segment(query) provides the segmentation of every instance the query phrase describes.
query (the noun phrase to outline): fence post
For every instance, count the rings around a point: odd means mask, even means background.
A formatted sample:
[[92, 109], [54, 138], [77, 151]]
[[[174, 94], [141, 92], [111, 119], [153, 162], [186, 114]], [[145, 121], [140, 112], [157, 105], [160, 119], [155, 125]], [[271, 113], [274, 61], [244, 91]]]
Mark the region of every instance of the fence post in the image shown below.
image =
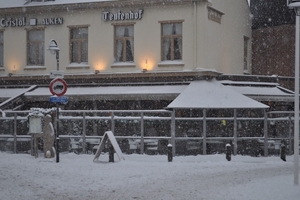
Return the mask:
[[14, 152], [16, 155], [17, 151], [17, 113], [14, 113]]
[[172, 154], [175, 155], [176, 151], [175, 152], [176, 147], [175, 142], [175, 109], [173, 109], [171, 115], [171, 140], [172, 150]]
[[225, 149], [226, 153], [226, 159], [229, 161], [231, 161], [231, 153], [232, 149], [231, 151], [231, 145], [230, 144], [226, 144], [226, 151]]
[[[233, 154], [236, 155], [237, 155], [237, 110], [235, 107], [234, 112], [234, 134], [233, 149]], [[232, 148], [231, 146], [230, 148]]]
[[266, 109], [264, 109], [264, 156], [267, 157], [268, 155], [268, 128], [267, 130], [268, 124], [268, 119]]
[[144, 114], [145, 113], [141, 112], [141, 142], [140, 146], [141, 144], [140, 149], [140, 154], [144, 154]]
[[167, 146], [168, 156], [168, 162], [172, 162], [173, 158], [173, 151], [172, 144], [168, 144]]
[[113, 133], [114, 134], [115, 134], [115, 130], [114, 132], [115, 127], [114, 116], [114, 112], [112, 112], [111, 115], [111, 130]]
[[82, 144], [82, 149], [83, 153], [82, 151], [83, 155], [85, 153], [87, 153], [86, 148], [86, 114], [87, 113], [83, 112], [83, 129]]
[[110, 141], [108, 145], [109, 147], [108, 146], [109, 150], [109, 162], [114, 162], [114, 148], [112, 144], [111, 143]]
[[206, 109], [203, 109], [203, 155], [206, 155], [207, 153], [206, 148], [207, 150], [206, 139]]
[[289, 155], [292, 155], [292, 122], [291, 115], [290, 113], [288, 119], [289, 117]]

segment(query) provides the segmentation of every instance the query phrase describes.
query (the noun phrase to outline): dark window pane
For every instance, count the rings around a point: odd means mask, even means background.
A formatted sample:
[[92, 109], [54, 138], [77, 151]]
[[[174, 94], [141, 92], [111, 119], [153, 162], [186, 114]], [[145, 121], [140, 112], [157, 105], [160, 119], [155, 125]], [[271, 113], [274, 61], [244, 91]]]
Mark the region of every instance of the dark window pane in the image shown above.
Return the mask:
[[171, 40], [169, 38], [165, 38], [164, 40], [163, 38], [163, 60], [171, 60]]
[[129, 40], [126, 40], [126, 61], [133, 61], [133, 39]]
[[37, 64], [36, 63], [35, 61], [36, 51], [35, 50], [36, 48], [34, 44], [31, 44], [29, 47], [29, 59], [28, 57], [29, 61], [28, 59], [28, 64], [33, 65]]
[[39, 65], [43, 65], [44, 63], [44, 44], [42, 41], [40, 44], [39, 42], [38, 51], [38, 63]]
[[0, 66], [3, 67], [3, 46], [4, 45], [0, 44]]
[[122, 62], [123, 60], [123, 42], [121, 40], [117, 40], [116, 43], [116, 61], [118, 62]]
[[181, 59], [181, 55], [182, 39], [180, 38], [175, 38], [174, 41], [174, 58], [175, 60], [179, 60]]
[[82, 46], [81, 53], [81, 62], [88, 62], [88, 43], [86, 40], [84, 43], [83, 41], [81, 48]]
[[78, 43], [76, 42], [72, 42], [72, 46], [71, 44], [72, 50], [72, 61], [70, 62], [78, 62]]

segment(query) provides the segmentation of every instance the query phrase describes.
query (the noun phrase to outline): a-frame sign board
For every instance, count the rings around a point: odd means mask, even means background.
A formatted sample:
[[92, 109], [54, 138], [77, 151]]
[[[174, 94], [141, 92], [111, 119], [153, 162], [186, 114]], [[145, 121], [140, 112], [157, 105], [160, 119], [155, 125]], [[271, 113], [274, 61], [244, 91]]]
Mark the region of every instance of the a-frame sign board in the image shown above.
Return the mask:
[[125, 159], [117, 142], [115, 137], [112, 132], [113, 131], [106, 131], [103, 136], [103, 139], [102, 139], [100, 144], [98, 148], [93, 161], [95, 162], [95, 161], [99, 159], [100, 155], [104, 148], [107, 140], [109, 139], [109, 140], [113, 147], [120, 161], [121, 159], [125, 160]]

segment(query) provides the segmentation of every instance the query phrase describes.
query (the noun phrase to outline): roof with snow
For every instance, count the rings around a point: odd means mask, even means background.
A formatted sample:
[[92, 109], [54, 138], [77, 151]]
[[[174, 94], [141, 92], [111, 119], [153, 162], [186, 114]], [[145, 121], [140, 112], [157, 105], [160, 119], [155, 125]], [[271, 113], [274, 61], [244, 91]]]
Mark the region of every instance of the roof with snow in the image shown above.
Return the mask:
[[[117, 0], [41, 0], [37, 1], [27, 0], [1, 0], [0, 3], [0, 9], [3, 8], [14, 8], [27, 7], [42, 6], [57, 5], [76, 4], [92, 3], [109, 2], [116, 2], [122, 3], [127, 2], [131, 4], [134, 4], [135, 2], [139, 3], [143, 2], [147, 3], [166, 2], [179, 2], [177, 3], [184, 2], [191, 2], [190, 0], [186, 0], [166, 1], [157, 0], [147, 1], [141, 1], [133, 0], [135, 1]], [[208, 1], [206, 0], [197, 0], [200, 1]]]
[[228, 109], [241, 108], [260, 108], [264, 109], [270, 107], [263, 104], [243, 95], [242, 94], [231, 89], [223, 85], [215, 79], [210, 80], [195, 81], [190, 84], [172, 103], [167, 106], [168, 109], [184, 109], [207, 108], [224, 108]]
[[72, 4], [87, 3], [104, 2], [108, 2], [119, 1], [117, 0], [57, 0], [53, 1], [37, 2], [33, 1], [32, 3], [30, 0], [1, 0], [0, 3], [0, 8], [7, 8], [22, 7], [41, 6], [53, 5]]
[[[253, 108], [265, 108], [266, 106], [256, 101], [273, 101], [294, 102], [294, 92], [286, 89], [280, 86], [276, 83], [229, 81], [230, 80], [218, 81], [214, 79], [210, 80], [194, 81], [189, 84], [175, 85], [154, 85], [132, 86], [91, 86], [87, 87], [81, 86], [80, 87], [70, 86], [65, 95], [68, 97], [69, 101], [82, 101], [98, 99], [99, 100], [174, 100], [167, 108]], [[25, 101], [49, 101], [50, 96], [52, 95], [48, 87], [38, 87], [33, 89], [25, 88], [0, 88], [0, 102], [7, 101], [13, 97], [22, 95]]]

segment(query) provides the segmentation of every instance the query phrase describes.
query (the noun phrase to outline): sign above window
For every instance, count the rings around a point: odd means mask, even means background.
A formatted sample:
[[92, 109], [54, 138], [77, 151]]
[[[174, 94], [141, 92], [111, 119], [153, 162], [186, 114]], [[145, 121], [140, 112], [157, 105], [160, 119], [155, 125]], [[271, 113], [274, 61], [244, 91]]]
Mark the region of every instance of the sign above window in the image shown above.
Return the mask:
[[135, 12], [131, 11], [127, 12], [123, 12], [119, 10], [117, 13], [112, 13], [107, 11], [103, 12], [102, 17], [104, 21], [116, 21], [133, 20], [138, 20], [142, 19], [143, 10], [142, 9]]
[[5, 27], [19, 27], [28, 26], [45, 25], [59, 25], [63, 24], [63, 18], [44, 18], [40, 20], [39, 20], [35, 18], [31, 18], [28, 23], [25, 17], [17, 18], [4, 17], [0, 19], [0, 26]]

